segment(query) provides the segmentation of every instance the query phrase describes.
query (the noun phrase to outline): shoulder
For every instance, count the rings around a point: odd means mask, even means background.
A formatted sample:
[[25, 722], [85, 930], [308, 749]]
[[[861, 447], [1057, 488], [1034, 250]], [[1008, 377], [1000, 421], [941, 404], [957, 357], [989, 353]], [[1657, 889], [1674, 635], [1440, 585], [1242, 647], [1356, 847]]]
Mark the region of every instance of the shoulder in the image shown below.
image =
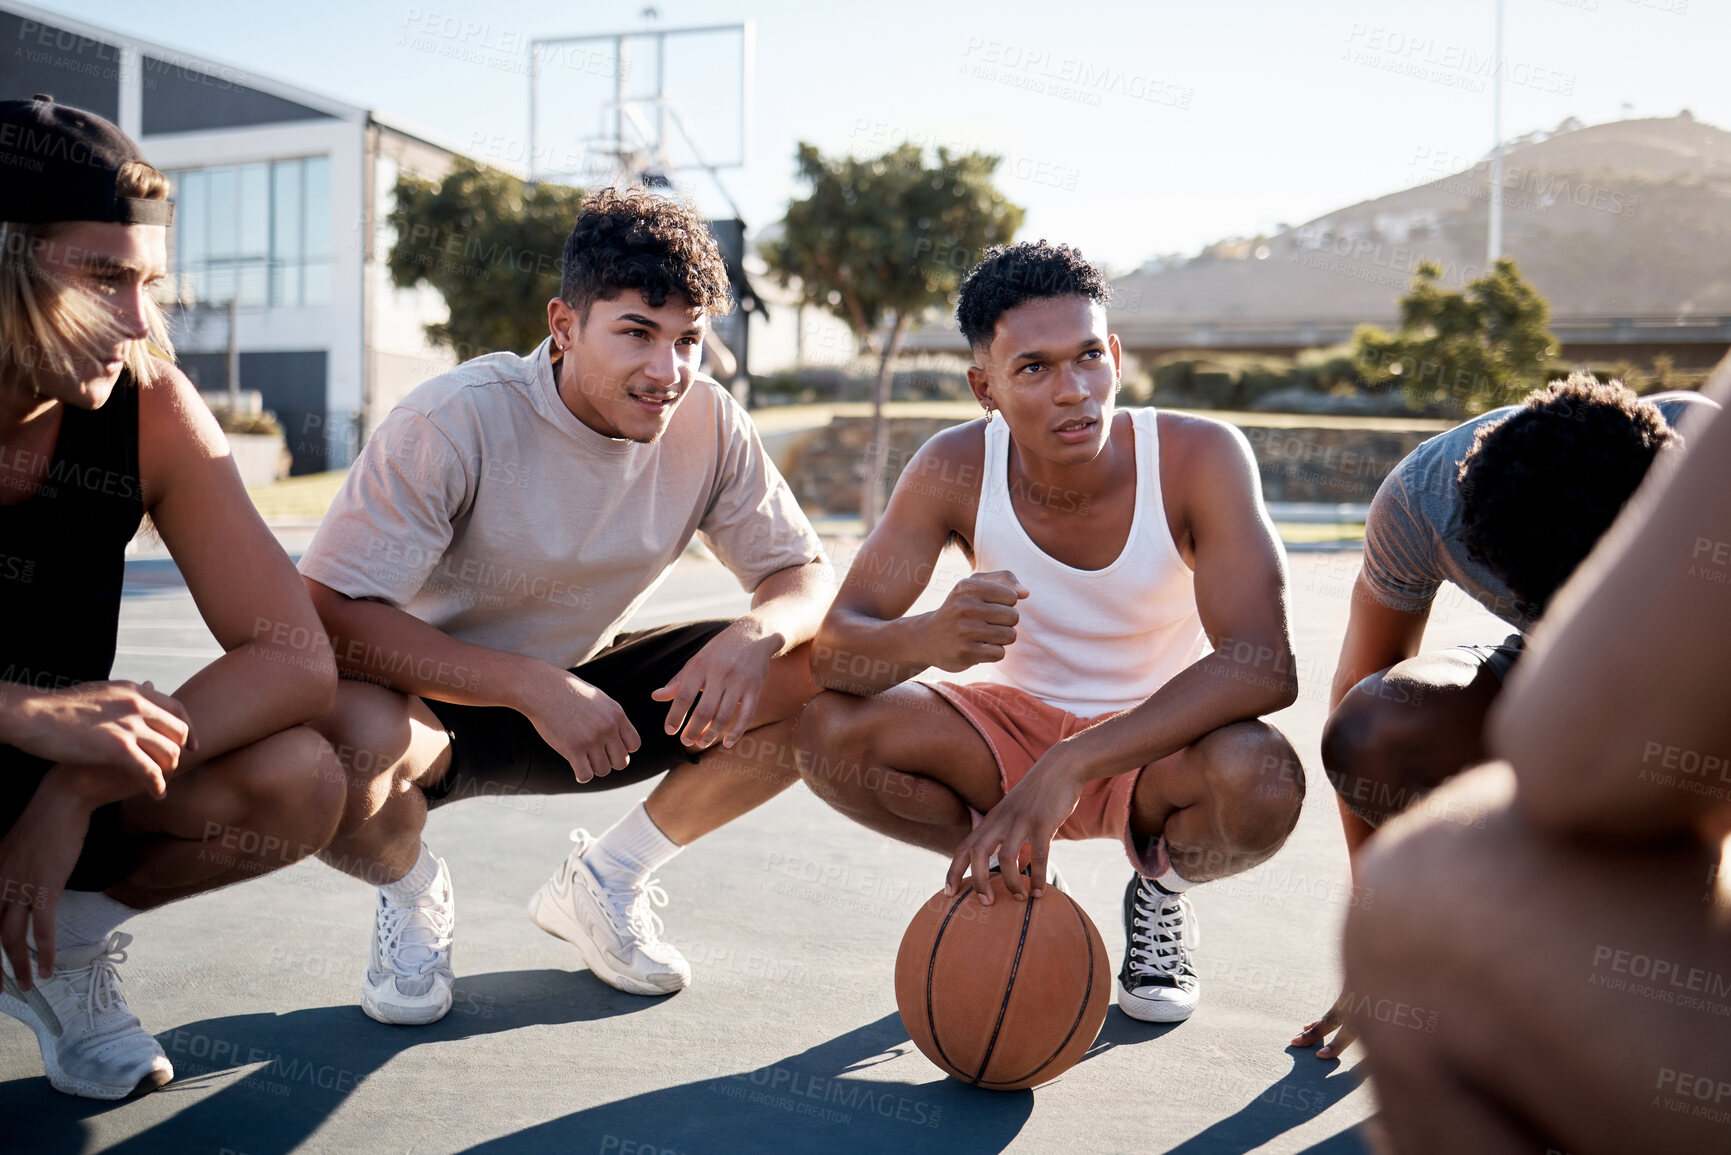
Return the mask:
[[978, 419], [943, 430], [931, 437], [916, 452], [898, 476], [885, 521], [899, 521], [905, 518], [972, 536], [974, 513], [980, 499], [985, 460], [986, 420]]
[[985, 461], [986, 419], [976, 419], [943, 430], [929, 438], [912, 457], [902, 476], [924, 483], [937, 481], [978, 494]]
[[1156, 417], [1161, 459], [1176, 469], [1172, 476], [1179, 478], [1218, 476], [1220, 472], [1241, 472], [1245, 467], [1254, 465], [1254, 458], [1249, 441], [1242, 430], [1228, 422], [1201, 415], [1156, 409]]
[[160, 445], [178, 452], [190, 443], [215, 452], [226, 453], [226, 442], [213, 415], [190, 380], [178, 366], [164, 359], [152, 356], [148, 361], [146, 375], [137, 381], [141, 454], [148, 454], [150, 447]]
[[138, 393], [138, 468], [147, 510], [154, 511], [160, 501], [176, 493], [233, 489], [240, 493], [240, 480], [227, 461], [231, 453], [228, 441], [210, 409], [183, 371], [167, 360], [151, 357], [145, 374], [135, 382]]
[[1521, 406], [1513, 405], [1494, 409], [1455, 426], [1423, 441], [1395, 465], [1389, 479], [1397, 479], [1410, 490], [1435, 496], [1445, 491], [1453, 492], [1457, 487], [1459, 466], [1472, 449], [1480, 432], [1499, 423], [1520, 410]]
[[436, 422], [440, 416], [454, 412], [468, 412], [498, 404], [513, 404], [520, 400], [532, 404], [525, 387], [534, 381], [533, 366], [530, 361], [513, 353], [495, 353], [471, 359], [421, 383], [397, 401], [395, 408], [408, 409]]

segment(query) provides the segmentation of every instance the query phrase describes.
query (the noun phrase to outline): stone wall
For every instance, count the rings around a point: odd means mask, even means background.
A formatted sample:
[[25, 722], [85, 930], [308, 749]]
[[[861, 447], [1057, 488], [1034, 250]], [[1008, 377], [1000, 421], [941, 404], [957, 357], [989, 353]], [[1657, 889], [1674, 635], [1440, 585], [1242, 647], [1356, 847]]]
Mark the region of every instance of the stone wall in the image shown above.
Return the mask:
[[[1249, 441], [1259, 466], [1266, 501], [1277, 502], [1367, 503], [1391, 469], [1420, 443], [1438, 432], [1434, 427], [1399, 428], [1383, 422], [1374, 427], [1269, 426], [1246, 424], [1240, 427]], [[848, 514], [858, 512], [861, 485], [869, 460], [871, 419], [862, 417], [836, 417], [826, 426], [803, 433], [780, 453], [782, 469], [806, 511], [816, 514]], [[888, 475], [895, 477], [926, 439], [958, 422], [947, 418], [898, 417], [889, 419], [890, 450]]]
[[[868, 417], [837, 417], [826, 426], [804, 434], [783, 453], [782, 469], [801, 504], [808, 513], [853, 514], [859, 511], [862, 486], [870, 463], [872, 419]], [[886, 493], [912, 456], [931, 436], [960, 422], [942, 417], [893, 417], [888, 420], [890, 449], [886, 471]]]
[[1242, 426], [1258, 463], [1266, 502], [1368, 503], [1387, 474], [1410, 452], [1436, 432], [1428, 430]]

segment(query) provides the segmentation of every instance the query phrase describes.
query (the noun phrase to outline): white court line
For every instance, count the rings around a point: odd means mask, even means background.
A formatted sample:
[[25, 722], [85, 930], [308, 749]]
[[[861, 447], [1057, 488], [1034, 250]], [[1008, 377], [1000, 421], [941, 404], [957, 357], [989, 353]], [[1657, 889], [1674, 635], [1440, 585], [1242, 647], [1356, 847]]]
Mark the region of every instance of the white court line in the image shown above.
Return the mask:
[[212, 659], [225, 655], [223, 651], [219, 648], [189, 649], [185, 648], [138, 646], [116, 647], [116, 655], [148, 657], [197, 658]]

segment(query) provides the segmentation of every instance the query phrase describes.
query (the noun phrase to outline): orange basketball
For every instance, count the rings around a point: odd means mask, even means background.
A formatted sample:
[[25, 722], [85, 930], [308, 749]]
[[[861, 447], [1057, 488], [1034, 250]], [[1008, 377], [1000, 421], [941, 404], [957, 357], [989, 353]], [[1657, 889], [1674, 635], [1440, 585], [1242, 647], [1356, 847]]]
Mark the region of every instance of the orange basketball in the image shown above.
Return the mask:
[[1110, 976], [1103, 939], [1088, 916], [1070, 896], [1048, 885], [1040, 898], [1018, 902], [996, 873], [990, 879], [995, 901], [986, 907], [969, 888], [949, 897], [940, 890], [917, 911], [904, 936], [896, 960], [895, 987], [901, 1019], [912, 1040], [928, 1058], [955, 1078], [991, 1090], [1019, 1090], [1052, 1080], [1080, 1060], [1099, 1034], [1110, 1002]]

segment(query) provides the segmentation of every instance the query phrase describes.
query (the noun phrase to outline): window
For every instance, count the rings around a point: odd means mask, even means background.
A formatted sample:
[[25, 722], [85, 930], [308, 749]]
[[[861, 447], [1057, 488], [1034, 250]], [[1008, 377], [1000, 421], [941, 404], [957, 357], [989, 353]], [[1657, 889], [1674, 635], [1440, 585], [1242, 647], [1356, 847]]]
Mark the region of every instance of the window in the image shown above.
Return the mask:
[[329, 158], [321, 156], [263, 163], [171, 171], [176, 200], [174, 269], [195, 300], [216, 305], [236, 298], [244, 306], [298, 306], [327, 304], [330, 298], [331, 204]]

